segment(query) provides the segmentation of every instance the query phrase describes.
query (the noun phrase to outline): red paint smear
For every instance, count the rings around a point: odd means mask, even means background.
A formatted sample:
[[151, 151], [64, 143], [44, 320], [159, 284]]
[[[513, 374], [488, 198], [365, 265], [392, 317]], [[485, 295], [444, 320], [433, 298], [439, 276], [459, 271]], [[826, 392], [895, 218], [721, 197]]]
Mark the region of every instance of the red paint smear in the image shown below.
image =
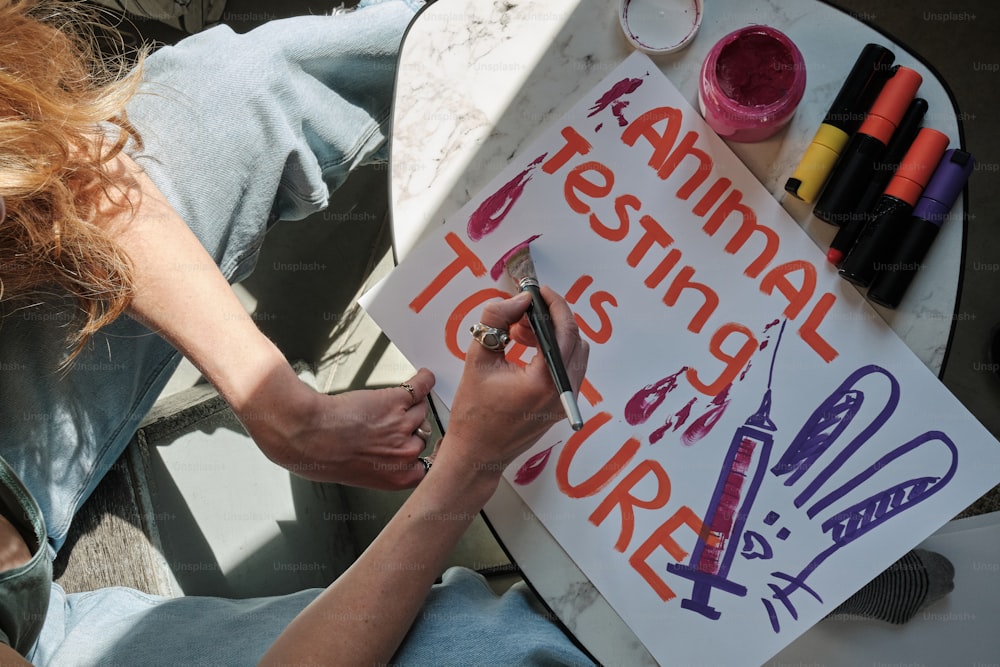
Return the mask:
[[594, 131], [595, 133], [601, 131], [599, 130], [603, 127], [603, 123], [599, 123], [595, 128]]
[[545, 153], [537, 158], [518, 174], [493, 194], [486, 198], [470, 216], [467, 225], [467, 236], [474, 241], [479, 241], [497, 228], [523, 193], [524, 188], [531, 179], [531, 173], [542, 161], [548, 155]]
[[626, 101], [617, 101], [612, 103], [611, 108], [612, 112], [617, 119], [620, 127], [627, 126], [628, 122], [624, 115], [624, 110], [630, 103]]
[[529, 458], [516, 473], [513, 482], [518, 485], [525, 485], [529, 484], [537, 479], [546, 466], [553, 450], [556, 445], [561, 444], [561, 441]]
[[667, 431], [671, 429], [672, 425], [671, 418], [668, 418], [664, 425], [659, 428], [655, 430], [650, 434], [649, 439], [650, 444], [654, 444], [658, 442], [665, 435]]
[[681, 410], [676, 413], [677, 422], [674, 428], [675, 431], [685, 423], [690, 415], [691, 410], [697, 399], [693, 397]]
[[673, 415], [666, 420], [663, 426], [657, 429], [650, 434], [649, 439], [650, 444], [655, 444], [670, 430], [676, 431], [685, 423], [690, 415], [691, 410], [697, 399], [696, 397], [691, 399], [688, 403]]
[[622, 97], [635, 91], [644, 81], [638, 78], [627, 78], [618, 82], [610, 89], [599, 98], [591, 108], [588, 117], [592, 117], [617, 101]]
[[687, 370], [686, 365], [676, 372], [655, 383], [646, 386], [629, 399], [625, 407], [625, 419], [631, 425], [636, 425], [644, 423], [666, 398], [666, 394], [674, 390], [677, 385], [677, 380], [681, 373]]
[[505, 270], [506, 264], [510, 257], [523, 247], [527, 246], [533, 241], [542, 235], [536, 234], [516, 245], [502, 255], [500, 260], [494, 264], [490, 271], [491, 278], [495, 281], [499, 280]]
[[766, 325], [765, 324], [764, 330], [765, 332], [772, 328], [780, 323], [780, 319], [774, 319], [774, 320]]
[[744, 369], [740, 375], [739, 380], [739, 381], [743, 381], [746, 377], [753, 364], [752, 365], [752, 361], [753, 360], [749, 361]]
[[708, 435], [724, 414], [730, 402], [728, 394], [732, 385], [730, 384], [711, 401], [712, 407], [703, 414], [686, 429], [681, 438], [683, 444], [687, 446], [693, 445], [703, 438]]

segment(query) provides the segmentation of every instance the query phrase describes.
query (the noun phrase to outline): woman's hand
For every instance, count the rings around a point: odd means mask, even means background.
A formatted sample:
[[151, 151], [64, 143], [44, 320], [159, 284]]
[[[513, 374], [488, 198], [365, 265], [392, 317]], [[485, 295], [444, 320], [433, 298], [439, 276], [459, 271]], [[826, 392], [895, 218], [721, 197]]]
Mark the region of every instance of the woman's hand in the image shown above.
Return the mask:
[[[435, 464], [443, 464], [456, 457], [474, 473], [497, 479], [505, 466], [535, 443], [554, 423], [566, 418], [558, 393], [542, 355], [537, 354], [525, 367], [509, 362], [502, 351], [492, 351], [473, 341], [469, 346], [463, 374], [453, 403], [446, 436], [435, 455]], [[577, 391], [585, 373], [590, 347], [581, 337], [569, 306], [556, 292], [543, 286], [540, 291], [549, 307], [558, 345], [573, 388]], [[521, 293], [510, 299], [491, 302], [485, 306], [481, 320], [484, 325], [509, 330], [514, 339], [530, 346], [536, 345], [536, 340], [524, 316], [531, 302], [529, 293]]]
[[416, 432], [419, 427], [429, 431], [427, 396], [434, 384], [434, 375], [426, 369], [421, 369], [401, 386], [372, 390], [360, 390], [334, 395], [318, 393], [296, 379], [298, 387], [285, 390], [276, 385], [274, 403], [264, 397], [252, 402], [256, 405], [274, 405], [272, 409], [257, 413], [252, 407], [241, 412], [240, 419], [255, 442], [268, 457], [297, 475], [313, 480], [391, 490], [410, 488], [419, 483], [426, 471], [419, 457], [427, 443]]

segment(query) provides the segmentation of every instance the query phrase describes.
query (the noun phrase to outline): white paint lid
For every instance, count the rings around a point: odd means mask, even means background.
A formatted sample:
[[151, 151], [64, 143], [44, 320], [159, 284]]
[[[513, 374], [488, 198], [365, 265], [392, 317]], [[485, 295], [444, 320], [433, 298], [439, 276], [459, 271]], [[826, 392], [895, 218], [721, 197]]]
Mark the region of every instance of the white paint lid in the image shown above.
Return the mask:
[[701, 24], [702, 12], [702, 0], [621, 0], [619, 12], [621, 27], [630, 43], [639, 50], [651, 54], [669, 54], [682, 49], [687, 46], [696, 34]]

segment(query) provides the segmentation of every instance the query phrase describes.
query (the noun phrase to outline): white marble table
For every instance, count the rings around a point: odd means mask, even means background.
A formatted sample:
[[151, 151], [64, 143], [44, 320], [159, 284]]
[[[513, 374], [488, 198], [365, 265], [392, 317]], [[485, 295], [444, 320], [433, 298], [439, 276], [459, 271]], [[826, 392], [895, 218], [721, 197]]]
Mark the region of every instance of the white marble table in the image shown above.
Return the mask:
[[[513, 155], [632, 52], [617, 21], [617, 3], [607, 0], [441, 0], [425, 8], [411, 26], [402, 46], [392, 121], [390, 179], [395, 251], [400, 260], [429, 229], [441, 224], [508, 164]], [[808, 80], [804, 98], [790, 126], [771, 139], [757, 144], [730, 144], [735, 153], [824, 251], [837, 230], [811, 216], [811, 207], [785, 194], [783, 187], [864, 43], [877, 42], [896, 52], [896, 62], [918, 70], [925, 78], [918, 94], [930, 103], [924, 125], [943, 131], [951, 138], [951, 147], [961, 147], [959, 117], [946, 88], [916, 55], [845, 13], [815, 0], [778, 0], [753, 4], [730, 0], [709, 0], [699, 33], [688, 49], [653, 60], [696, 107], [698, 71], [710, 47], [725, 34], [746, 24], [763, 23], [780, 28], [797, 44], [805, 57]], [[655, 663], [640, 643], [505, 481], [485, 512], [498, 537], [533, 586], [576, 637], [604, 664], [639, 665]], [[959, 200], [899, 310], [877, 309], [912, 350], [935, 374], [941, 371], [954, 320], [962, 259], [964, 200]]]

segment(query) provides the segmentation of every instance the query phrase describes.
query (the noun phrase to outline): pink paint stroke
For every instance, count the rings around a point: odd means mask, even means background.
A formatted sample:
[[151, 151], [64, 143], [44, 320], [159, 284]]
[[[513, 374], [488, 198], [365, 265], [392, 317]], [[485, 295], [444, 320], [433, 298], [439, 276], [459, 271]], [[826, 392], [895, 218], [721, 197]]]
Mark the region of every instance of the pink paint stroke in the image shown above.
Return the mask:
[[692, 446], [709, 434], [722, 417], [730, 402], [728, 394], [733, 384], [729, 384], [724, 390], [714, 397], [710, 404], [710, 408], [691, 424], [682, 435], [681, 440], [685, 446]]
[[528, 246], [533, 241], [542, 235], [536, 234], [519, 243], [503, 254], [501, 258], [493, 266], [490, 271], [490, 276], [494, 281], [498, 281], [503, 274], [508, 260], [518, 251], [524, 247]]
[[623, 97], [635, 91], [644, 81], [639, 78], [627, 78], [620, 81], [615, 84], [597, 100], [588, 113], [588, 117], [592, 117], [617, 102]]
[[561, 441], [529, 458], [520, 468], [515, 475], [513, 480], [515, 484], [523, 486], [529, 484], [538, 478], [546, 466], [553, 450], [555, 446], [561, 443]]
[[685, 366], [676, 372], [652, 384], [646, 386], [629, 399], [625, 407], [625, 419], [631, 425], [643, 424], [661, 404], [665, 399], [667, 394], [675, 389], [677, 385], [678, 377], [689, 367]]
[[683, 408], [676, 413], [677, 420], [673, 428], [675, 431], [685, 423], [690, 415], [693, 406], [697, 399], [698, 398], [692, 398]]
[[485, 199], [469, 217], [467, 225], [467, 236], [474, 241], [479, 241], [498, 227], [523, 193], [525, 187], [532, 177], [531, 172], [543, 161], [547, 154], [546, 152], [534, 160], [523, 170], [494, 193]]
[[692, 407], [697, 400], [696, 396], [673, 415], [667, 419], [661, 427], [655, 430], [650, 434], [649, 439], [650, 444], [655, 444], [670, 430], [676, 431], [685, 423], [690, 415]]
[[611, 108], [612, 112], [617, 119], [620, 127], [624, 127], [628, 124], [628, 120], [625, 118], [624, 113], [625, 108], [630, 104], [626, 101], [617, 101], [611, 104]]

